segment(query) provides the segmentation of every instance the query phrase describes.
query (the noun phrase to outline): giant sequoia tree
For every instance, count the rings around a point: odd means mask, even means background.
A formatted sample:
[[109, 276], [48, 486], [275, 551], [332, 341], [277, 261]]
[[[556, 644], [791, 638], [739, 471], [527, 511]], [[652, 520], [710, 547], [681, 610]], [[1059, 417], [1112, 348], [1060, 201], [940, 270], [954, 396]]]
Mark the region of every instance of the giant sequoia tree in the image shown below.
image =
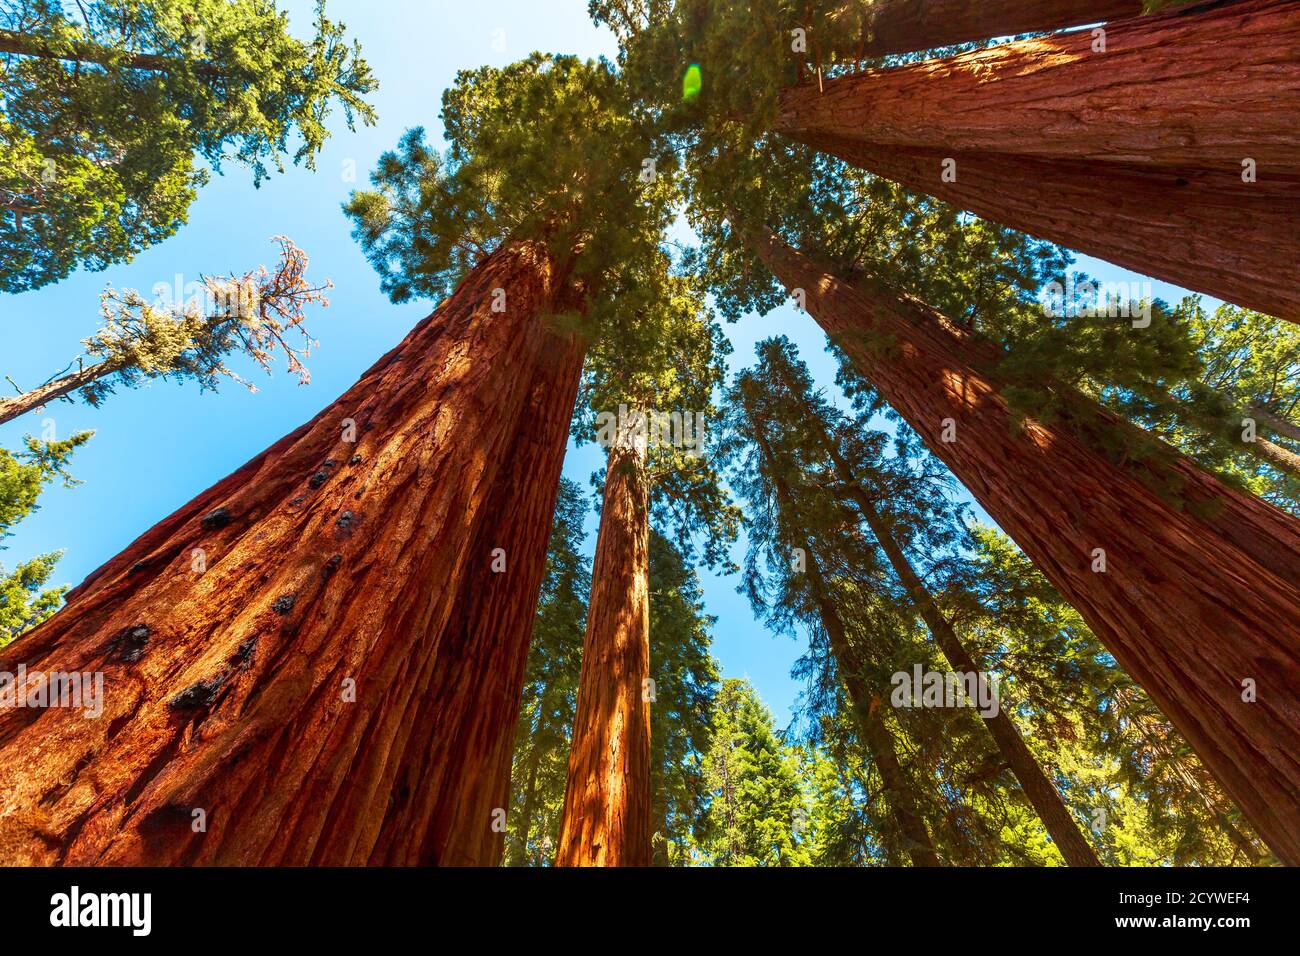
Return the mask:
[[[657, 100], [663, 134], [685, 152], [693, 170], [690, 200], [714, 286], [735, 304], [732, 311], [773, 306], [785, 292], [807, 308], [871, 383], [1083, 615], [1094, 632], [1172, 720], [1264, 838], [1283, 860], [1300, 859], [1300, 777], [1286, 754], [1296, 748], [1300, 732], [1283, 689], [1300, 676], [1291, 630], [1296, 608], [1300, 527], [1293, 518], [1252, 496], [1232, 488], [1055, 377], [1056, 367], [1033, 384], [1006, 365], [1016, 317], [1036, 314], [1024, 298], [1013, 298], [1005, 316], [995, 307], [972, 322], [937, 311], [908, 292], [930, 293], [895, 273], [878, 231], [848, 233], [832, 220], [872, 200], [834, 161], [780, 143], [770, 130], [771, 104], [788, 68], [769, 57], [774, 40], [761, 30], [738, 28], [738, 12], [728, 5], [684, 3], [662, 21], [626, 29], [625, 66], [649, 97], [690, 58], [700, 63], [701, 91], [682, 102]], [[1185, 335], [1169, 323], [1152, 323], [1150, 339], [1126, 320], [1096, 341], [1129, 342], [1113, 356], [1156, 355], [1155, 342], [1172, 343], [1185, 356]], [[709, 76], [739, 75], [721, 68], [733, 55], [755, 65], [742, 82], [709, 84]], [[887, 254], [858, 256], [862, 247]], [[1277, 144], [1289, 134], [1278, 126]]]
[[377, 85], [356, 44], [348, 44], [344, 25], [330, 22], [320, 1], [310, 42], [293, 36], [286, 14], [259, 0], [95, 0], [74, 4], [43, 0], [18, 0], [0, 12], [0, 89], [6, 105], [0, 120], [0, 291], [24, 291], [62, 279], [79, 266], [97, 270], [125, 260], [174, 233], [186, 220], [188, 208], [207, 176], [196, 157], [218, 171], [229, 161], [251, 167], [258, 182], [289, 153], [310, 168], [328, 136], [327, 117], [337, 103], [348, 121], [374, 122], [374, 111], [365, 99]]
[[[493, 818], [506, 803], [512, 737], [559, 474], [584, 353], [579, 319], [602, 316], [601, 281], [657, 252], [665, 186], [640, 183], [635, 174], [647, 149], [618, 103], [617, 81], [602, 65], [536, 57], [512, 67], [464, 74], [444, 98], [448, 156], [429, 153], [415, 133], [381, 163], [374, 191], [353, 198], [358, 235], [395, 297], [450, 294], [408, 337], [323, 412], [152, 529], [72, 592], [65, 610], [4, 650], [6, 669], [105, 671], [106, 719], [91, 722], [68, 710], [8, 710], [0, 719], [0, 747], [17, 780], [0, 802], [0, 853], [8, 861], [58, 862], [473, 863], [499, 858], [502, 835]], [[284, 785], [268, 794], [262, 784], [270, 773]]]
[[1292, 0], [1251, 0], [1206, 5], [1107, 25], [1103, 32], [1080, 31], [994, 47], [947, 58], [798, 84], [783, 91], [773, 127], [803, 142], [988, 218], [1152, 276], [1260, 311], [1300, 321], [1295, 268], [1300, 232], [1295, 216], [1300, 148], [1294, 117], [1300, 109], [1300, 68], [1293, 53], [1300, 41], [1300, 4]]
[[592, 350], [587, 400], [598, 426], [597, 439], [607, 450], [600, 528], [592, 572], [592, 586], [557, 863], [561, 865], [648, 865], [651, 861], [652, 805], [650, 718], [655, 692], [650, 669], [649, 548], [652, 495], [688, 539], [691, 522], [707, 529], [706, 553], [712, 561], [721, 558], [736, 518], [722, 503], [717, 480], [704, 454], [702, 426], [710, 419], [712, 390], [722, 377], [723, 343], [699, 291], [684, 278], [670, 275], [666, 255], [659, 270], [642, 278], [642, 302], [611, 322], [608, 347]]

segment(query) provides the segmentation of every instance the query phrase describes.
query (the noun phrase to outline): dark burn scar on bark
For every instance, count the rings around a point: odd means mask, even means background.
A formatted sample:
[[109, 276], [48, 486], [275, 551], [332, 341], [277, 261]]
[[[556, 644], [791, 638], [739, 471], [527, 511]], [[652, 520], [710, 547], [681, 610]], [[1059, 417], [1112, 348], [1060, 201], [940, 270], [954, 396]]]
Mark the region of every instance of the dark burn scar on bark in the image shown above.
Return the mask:
[[168, 706], [174, 710], [186, 710], [210, 706], [216, 699], [217, 695], [226, 679], [228, 670], [212, 677], [198, 681], [172, 698]]
[[244, 640], [228, 660], [228, 666], [215, 675], [198, 681], [183, 690], [170, 701], [168, 706], [174, 710], [188, 710], [211, 707], [216, 701], [222, 688], [236, 671], [247, 666], [251, 660], [259, 639], [255, 636]]
[[125, 628], [109, 641], [106, 650], [110, 655], [116, 653], [119, 660], [125, 663], [133, 663], [138, 661], [143, 655], [150, 636], [150, 630], [148, 626], [143, 624], [135, 624]]
[[224, 527], [228, 525], [233, 521], [233, 517], [227, 508], [220, 507], [207, 514], [200, 522], [201, 527], [205, 530], [216, 530]]

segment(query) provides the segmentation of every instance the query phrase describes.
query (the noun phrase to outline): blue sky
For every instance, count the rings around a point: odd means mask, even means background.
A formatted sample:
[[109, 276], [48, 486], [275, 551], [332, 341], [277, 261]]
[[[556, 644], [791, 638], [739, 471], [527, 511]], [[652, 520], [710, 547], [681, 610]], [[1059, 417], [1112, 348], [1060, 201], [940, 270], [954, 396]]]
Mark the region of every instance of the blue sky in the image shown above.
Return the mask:
[[[250, 173], [233, 165], [204, 188], [179, 234], [123, 265], [98, 273], [83, 273], [36, 292], [0, 297], [0, 372], [29, 389], [65, 367], [98, 324], [98, 297], [106, 283], [150, 292], [155, 285], [273, 265], [276, 255], [271, 235], [287, 234], [310, 254], [310, 277], [333, 279], [330, 307], [308, 319], [321, 346], [310, 361], [312, 383], [302, 387], [279, 366], [271, 379], [238, 363], [235, 368], [260, 387], [256, 395], [231, 382], [217, 394], [200, 394], [194, 384], [158, 383], [120, 392], [99, 409], [59, 402], [0, 428], [0, 446], [16, 450], [24, 433], [40, 435], [50, 420], [58, 438], [89, 428], [97, 435], [77, 453], [70, 471], [84, 483], [70, 490], [54, 485], [42, 497], [41, 508], [4, 540], [0, 560], [9, 567], [38, 553], [66, 549], [54, 581], [75, 584], [159, 520], [332, 402], [431, 309], [430, 302], [394, 306], [379, 292], [377, 277], [354, 243], [340, 205], [409, 126], [424, 125], [435, 142], [440, 137], [439, 98], [459, 69], [512, 62], [535, 50], [613, 58], [615, 39], [586, 18], [587, 0], [381, 0], [329, 0], [330, 17], [345, 21], [381, 83], [377, 96], [378, 125], [349, 133], [338, 118], [335, 135], [318, 158], [316, 173], [295, 167], [254, 190]], [[734, 589], [738, 581], [701, 572], [709, 611], [717, 616], [714, 649], [726, 676], [749, 676], [783, 727], [799, 689], [788, 673], [802, 646], [766, 632]], [[833, 391], [834, 371], [821, 334], [809, 316], [784, 307], [764, 317], [750, 316], [728, 327], [734, 371], [751, 364], [756, 341], [784, 333], [797, 345], [820, 383]], [[569, 453], [564, 472], [589, 490], [588, 478], [602, 464], [600, 449], [590, 443]], [[1108, 282], [1140, 278], [1108, 265], [1081, 257], [1079, 267]], [[311, 0], [282, 3], [303, 36], [310, 24]], [[1156, 294], [1175, 300], [1182, 292], [1155, 282]], [[588, 553], [594, 549], [596, 518], [589, 519]]]

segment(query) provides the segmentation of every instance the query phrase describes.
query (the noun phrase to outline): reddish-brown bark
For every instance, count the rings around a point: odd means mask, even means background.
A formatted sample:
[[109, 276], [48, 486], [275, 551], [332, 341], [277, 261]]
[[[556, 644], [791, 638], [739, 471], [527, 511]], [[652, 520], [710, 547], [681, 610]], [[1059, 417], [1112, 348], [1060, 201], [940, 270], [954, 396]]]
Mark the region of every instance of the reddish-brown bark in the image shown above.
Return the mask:
[[592, 584], [556, 864], [562, 866], [650, 866], [652, 822], [650, 704], [645, 682], [649, 675], [648, 483], [643, 446], [622, 437], [609, 450], [600, 525], [592, 572]]
[[[1137, 272], [1268, 314], [1300, 322], [1300, 285], [1294, 264], [1300, 260], [1300, 176], [1280, 177], [1265, 169], [1255, 184], [1243, 185], [1238, 171], [1147, 168], [1126, 165], [1042, 160], [1001, 154], [902, 149], [815, 133], [795, 137], [813, 148], [994, 221]], [[957, 182], [942, 182], [944, 158], [956, 161]]]
[[[0, 670], [104, 671], [106, 704], [97, 721], [68, 708], [0, 712], [0, 756], [7, 770], [0, 796], [0, 859], [8, 863], [104, 863], [337, 864], [376, 862], [488, 862], [499, 841], [476, 830], [507, 786], [498, 755], [513, 734], [522, 668], [526, 647], [565, 437], [550, 424], [571, 412], [581, 354], [547, 320], [566, 293], [538, 247], [513, 243], [484, 260], [443, 305], [326, 410], [149, 531], [70, 594], [65, 610], [0, 653]], [[489, 544], [506, 547], [508, 572], [493, 581]], [[506, 289], [508, 311], [492, 314], [493, 289]], [[205, 811], [206, 832], [194, 832], [195, 809]], [[355, 443], [345, 441], [347, 419], [356, 422]], [[207, 569], [191, 570], [199, 548]]]
[[1293, 174], [1300, 170], [1300, 130], [1294, 120], [1300, 109], [1300, 0], [1236, 0], [1107, 24], [1105, 53], [1093, 51], [1090, 31], [1059, 34], [995, 46], [948, 58], [862, 72], [826, 81], [822, 92], [814, 82], [783, 90], [776, 128], [785, 134], [809, 131], [899, 147], [983, 151], [1058, 159], [1241, 171], [1241, 159], [1251, 156], [1261, 169]]
[[[874, 283], [850, 284], [764, 230], [747, 235], [755, 250], [787, 288], [803, 288], [808, 310], [851, 357], [856, 366], [1083, 616], [1095, 633], [1182, 733], [1280, 859], [1300, 864], [1300, 710], [1294, 690], [1300, 677], [1300, 521], [1258, 499], [1229, 488], [1174, 452], [1114, 461], [1085, 436], [1120, 429], [1139, 447], [1143, 436], [1103, 410], [1068, 399], [1060, 418], [1051, 424], [1030, 420], [1018, 428], [992, 377], [976, 368], [978, 349], [944, 317], [917, 300]], [[1175, 481], [1177, 501], [1152, 489]], [[1105, 550], [1106, 571], [1094, 571], [1095, 549]], [[1243, 680], [1253, 682], [1257, 699], [1243, 701]], [[949, 420], [957, 440], [941, 440]]]
[[846, 0], [843, 16], [862, 19], [864, 28], [860, 42], [837, 51], [843, 56], [870, 57], [912, 52], [994, 37], [1048, 31], [1096, 22], [1140, 15], [1142, 11], [1142, 0]]
[[[945, 199], [993, 220], [1168, 281], [1289, 319], [1300, 320], [1300, 216], [1300, 57], [1300, 0], [1245, 0], [1235, 3], [1207, 4], [1107, 25], [1105, 53], [1093, 52], [1090, 31], [1012, 43], [947, 59], [851, 75], [783, 90], [776, 129], [845, 161]], [[1254, 161], [1256, 182], [1242, 181], [1246, 158]]]

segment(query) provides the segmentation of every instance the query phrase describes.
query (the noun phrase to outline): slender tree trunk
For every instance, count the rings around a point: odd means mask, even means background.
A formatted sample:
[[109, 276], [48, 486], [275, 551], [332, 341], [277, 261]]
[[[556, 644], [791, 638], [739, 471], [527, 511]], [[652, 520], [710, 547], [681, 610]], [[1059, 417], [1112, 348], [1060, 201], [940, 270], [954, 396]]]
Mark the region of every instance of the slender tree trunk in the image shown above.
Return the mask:
[[1245, 0], [1233, 3], [1212, 3], [1106, 26], [1106, 52], [1095, 52], [1090, 31], [1012, 43], [951, 58], [856, 74], [783, 92], [775, 128], [808, 145], [992, 220], [1140, 272], [1270, 314], [1300, 322], [1300, 217], [1300, 123], [1300, 57], [1300, 0]]
[[518, 842], [514, 845], [508, 862], [511, 867], [522, 867], [528, 864], [528, 842], [533, 825], [534, 805], [538, 768], [540, 761], [540, 754], [534, 746], [529, 754], [527, 780], [525, 786], [524, 800], [521, 809], [518, 832], [520, 836]]
[[879, 697], [872, 694], [860, 677], [863, 670], [862, 662], [847, 634], [828, 592], [813, 551], [804, 543], [807, 573], [812, 592], [839, 666], [859, 728], [879, 770], [887, 802], [914, 866], [942, 866], [926, 824], [916, 805], [910, 780], [898, 757], [893, 736], [878, 712]]
[[[7, 771], [0, 799], [0, 860], [11, 864], [335, 864], [469, 861], [491, 863], [493, 807], [503, 807], [509, 769], [497, 759], [513, 738], [536, 583], [540, 581], [566, 430], [550, 433], [527, 418], [540, 406], [569, 420], [582, 348], [551, 328], [547, 316], [570, 302], [541, 249], [516, 242], [487, 257], [441, 307], [325, 411], [150, 530], [75, 589], [62, 612], [0, 652], [0, 671], [104, 672], [104, 693], [99, 720], [69, 707], [0, 711], [0, 757]], [[502, 540], [508, 571], [495, 573], [486, 546]], [[509, 312], [491, 313], [494, 289], [509, 293]], [[531, 583], [534, 593], [507, 598], [508, 590]]]
[[[1100, 861], [1056, 789], [1024, 742], [1010, 717], [1000, 708], [991, 716], [981, 716], [998, 749], [1069, 866], [1101, 866]], [[834, 438], [823, 441], [839, 478], [856, 504], [935, 641], [951, 666], [958, 671], [978, 674], [982, 672], [899, 545], [889, 526], [841, 454]]]
[[[926, 824], [917, 806], [912, 784], [897, 755], [893, 736], [877, 712], [879, 701], [863, 681], [864, 663], [849, 637], [832, 598], [811, 545], [805, 538], [799, 538], [798, 545], [804, 552], [809, 588], [830, 642], [859, 729], [880, 773], [886, 802], [914, 866], [942, 866]], [[793, 522], [798, 522], [798, 508], [790, 491], [777, 472], [778, 463], [759, 422], [755, 421], [755, 432], [762, 456], [772, 469], [773, 481], [780, 506]]]
[[649, 866], [652, 858], [650, 707], [643, 683], [649, 676], [649, 494], [644, 443], [624, 435], [610, 448], [592, 582], [557, 859], [559, 866]]
[[[1018, 427], [994, 380], [976, 368], [978, 348], [946, 318], [914, 298], [872, 282], [855, 287], [766, 231], [746, 233], [755, 250], [787, 288], [803, 288], [808, 310], [894, 408], [1083, 616], [1090, 627], [1181, 732], [1281, 860], [1300, 864], [1300, 716], [1293, 689], [1300, 684], [1300, 522], [1279, 509], [1227, 486], [1102, 409], [1063, 397], [1064, 409], [1051, 425], [1031, 420]], [[1112, 460], [1087, 436], [1124, 434], [1144, 454]]]
[[1300, 441], [1300, 426], [1280, 417], [1267, 409], [1256, 405], [1248, 405], [1246, 410], [1247, 414], [1256, 418], [1262, 422], [1270, 429], [1279, 434], [1296, 441]]
[[871, 57], [920, 51], [994, 37], [1046, 31], [1140, 15], [1143, 9], [1142, 0], [846, 0], [841, 16], [860, 19], [863, 24], [861, 40], [857, 45], [834, 51], [844, 56]]
[[104, 362], [60, 377], [15, 396], [0, 399], [0, 426], [32, 410], [45, 405], [77, 390], [114, 371], [107, 367]]
[[189, 69], [203, 76], [216, 77], [221, 75], [221, 69], [215, 64], [191, 60], [182, 57], [121, 51], [92, 41], [57, 42], [41, 35], [0, 29], [0, 55], [16, 55], [108, 66], [117, 66], [152, 72], [168, 72]]

